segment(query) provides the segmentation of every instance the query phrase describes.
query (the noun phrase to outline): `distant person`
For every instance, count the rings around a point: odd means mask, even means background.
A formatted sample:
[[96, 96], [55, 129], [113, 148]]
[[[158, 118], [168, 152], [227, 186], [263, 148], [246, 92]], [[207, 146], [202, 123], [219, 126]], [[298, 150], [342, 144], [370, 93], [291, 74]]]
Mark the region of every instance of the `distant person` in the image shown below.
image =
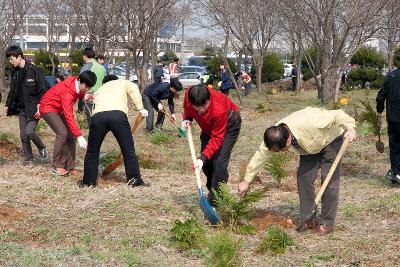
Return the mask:
[[63, 75], [59, 73], [59, 74], [56, 75], [56, 83], [58, 83], [64, 81], [65, 79]]
[[76, 139], [81, 148], [86, 150], [87, 143], [80, 130], [74, 116], [73, 107], [78, 98], [83, 99], [87, 91], [96, 84], [96, 75], [90, 71], [84, 71], [77, 77], [70, 77], [52, 87], [45, 93], [40, 102], [40, 113], [49, 126], [55, 132], [56, 136], [54, 144], [53, 159], [52, 165], [53, 167], [52, 174], [56, 176], [64, 176], [68, 174], [77, 175], [78, 171], [75, 169]]
[[229, 95], [229, 91], [233, 88], [233, 84], [230, 77], [229, 73], [226, 68], [224, 64], [220, 64], [219, 68], [220, 70], [221, 81], [221, 85], [220, 88], [222, 93], [226, 95]]
[[102, 55], [98, 55], [96, 58], [97, 62], [104, 67], [105, 71], [106, 71], [106, 75], [109, 75], [109, 69], [108, 65], [105, 61], [105, 57]]
[[243, 80], [244, 96], [246, 96], [250, 93], [250, 89], [251, 91], [253, 85], [251, 77], [248, 73], [244, 71], [240, 71], [240, 76], [242, 79]]
[[20, 136], [24, 158], [23, 164], [26, 166], [32, 165], [34, 157], [32, 150], [31, 141], [35, 144], [39, 151], [40, 157], [43, 161], [48, 161], [48, 152], [44, 144], [35, 132], [36, 127], [40, 118], [39, 107], [40, 100], [48, 88], [49, 87], [40, 69], [36, 66], [26, 61], [21, 48], [17, 46], [10, 46], [6, 51], [6, 56], [14, 68], [11, 73], [11, 82], [10, 91], [5, 106], [5, 112], [7, 116], [15, 115], [19, 115], [19, 120]]
[[169, 69], [170, 79], [177, 79], [179, 74], [179, 58], [174, 58], [173, 62], [169, 64], [168, 71]]
[[292, 80], [292, 90], [295, 91], [296, 91], [297, 85], [297, 77], [298, 73], [297, 72], [297, 68], [293, 67], [292, 68], [292, 74], [291, 72]]
[[162, 81], [162, 77], [164, 77], [164, 73], [163, 73], [164, 71], [162, 62], [159, 60], [157, 64], [154, 68], [153, 74], [154, 76], [154, 82], [157, 83], [161, 83]]
[[[83, 60], [86, 64], [81, 68], [80, 73], [82, 73], [85, 71], [91, 71], [96, 74], [97, 81], [95, 85], [86, 93], [91, 94], [92, 94], [102, 85], [102, 81], [104, 78], [106, 74], [106, 72], [103, 66], [98, 63], [95, 59], [95, 53], [93, 49], [91, 48], [85, 48], [83, 51]], [[86, 100], [88, 101], [84, 101], [84, 107], [88, 123], [89, 123], [90, 126], [90, 120], [91, 114], [93, 107], [93, 100]]]
[[385, 177], [394, 183], [400, 183], [400, 69], [396, 69], [386, 75], [383, 86], [379, 91], [376, 99], [378, 116], [381, 120], [382, 114], [385, 108], [385, 102], [386, 104], [386, 117], [388, 125], [388, 132], [390, 153], [390, 157], [391, 169]]
[[182, 86], [181, 82], [177, 79], [172, 79], [169, 83], [165, 82], [159, 83], [154, 83], [145, 88], [142, 95], [144, 107], [149, 113], [149, 115], [146, 119], [146, 129], [148, 133], [152, 133], [153, 131], [154, 113], [153, 108], [158, 112], [157, 120], [154, 126], [158, 129], [161, 129], [165, 118], [165, 114], [160, 110], [164, 110], [164, 107], [160, 100], [167, 100], [170, 111], [174, 120], [176, 120], [174, 98], [178, 96], [178, 92], [182, 90]]
[[96, 186], [97, 182], [100, 150], [102, 144], [107, 133], [111, 131], [115, 137], [121, 149], [124, 161], [125, 169], [128, 185], [134, 187], [145, 185], [140, 173], [138, 159], [135, 152], [134, 142], [128, 118], [128, 96], [130, 97], [135, 106], [139, 111], [142, 117], [146, 117], [148, 114], [147, 110], [143, 108], [142, 98], [138, 86], [128, 80], [118, 80], [118, 77], [114, 75], [109, 75], [104, 78], [102, 86], [94, 93], [94, 106], [92, 120], [88, 140], [88, 146], [84, 164], [84, 173], [83, 180], [78, 182], [79, 187], [90, 186]]

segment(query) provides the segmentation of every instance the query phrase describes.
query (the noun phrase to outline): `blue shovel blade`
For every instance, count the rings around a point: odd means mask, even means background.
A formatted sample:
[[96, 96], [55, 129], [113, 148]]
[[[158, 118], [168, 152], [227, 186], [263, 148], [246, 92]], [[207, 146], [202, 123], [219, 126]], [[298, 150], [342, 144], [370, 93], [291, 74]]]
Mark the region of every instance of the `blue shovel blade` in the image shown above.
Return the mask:
[[216, 225], [220, 220], [219, 216], [217, 214], [213, 208], [211, 206], [208, 201], [204, 196], [202, 191], [201, 189], [199, 190], [200, 196], [199, 202], [200, 206], [200, 207], [204, 214], [204, 215], [209, 221], [212, 225]]

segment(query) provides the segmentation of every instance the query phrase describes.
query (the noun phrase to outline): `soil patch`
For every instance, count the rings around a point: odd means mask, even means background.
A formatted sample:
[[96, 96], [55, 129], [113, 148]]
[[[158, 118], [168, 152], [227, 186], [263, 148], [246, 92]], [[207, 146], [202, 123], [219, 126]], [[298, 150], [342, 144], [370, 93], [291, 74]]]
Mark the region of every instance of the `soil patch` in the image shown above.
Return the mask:
[[0, 156], [10, 161], [18, 159], [18, 153], [19, 149], [15, 143], [14, 145], [14, 143], [2, 140], [0, 140]]
[[27, 212], [23, 210], [17, 210], [14, 208], [8, 205], [1, 205], [0, 203], [0, 223], [4, 225], [8, 225], [12, 223], [13, 221], [22, 219], [28, 216], [28, 212]]
[[296, 227], [293, 223], [292, 219], [288, 217], [286, 217], [274, 214], [271, 213], [263, 210], [257, 210], [255, 216], [251, 219], [251, 223], [257, 230], [258, 231], [264, 231], [268, 228], [275, 225], [275, 226], [279, 226], [283, 228], [289, 229], [293, 229]]
[[119, 176], [117, 175], [113, 175], [111, 174], [105, 177], [101, 177], [99, 180], [98, 178], [98, 184], [101, 185], [113, 185], [121, 183], [126, 183], [126, 177]]

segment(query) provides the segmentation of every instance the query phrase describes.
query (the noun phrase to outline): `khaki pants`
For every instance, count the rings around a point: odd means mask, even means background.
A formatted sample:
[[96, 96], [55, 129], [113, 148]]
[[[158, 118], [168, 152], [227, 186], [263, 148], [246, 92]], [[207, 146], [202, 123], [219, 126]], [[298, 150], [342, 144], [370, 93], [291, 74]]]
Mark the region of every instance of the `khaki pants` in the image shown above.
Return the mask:
[[[300, 201], [300, 210], [301, 220], [304, 221], [313, 211], [316, 193], [315, 192], [314, 184], [319, 168], [321, 168], [321, 183], [324, 181], [343, 142], [343, 136], [339, 136], [327, 146], [318, 154], [306, 155], [300, 155], [300, 163], [297, 175], [297, 182]], [[338, 206], [341, 163], [340, 161], [322, 197], [321, 202], [322, 203], [321, 214], [316, 219], [316, 223], [327, 225], [333, 225], [335, 221]]]
[[76, 146], [76, 139], [71, 132], [68, 127], [65, 118], [61, 115], [57, 113], [53, 112], [42, 114], [43, 119], [46, 121], [51, 128], [56, 134], [56, 138], [54, 143], [53, 160], [52, 164], [54, 168], [63, 168], [69, 171], [75, 168]]

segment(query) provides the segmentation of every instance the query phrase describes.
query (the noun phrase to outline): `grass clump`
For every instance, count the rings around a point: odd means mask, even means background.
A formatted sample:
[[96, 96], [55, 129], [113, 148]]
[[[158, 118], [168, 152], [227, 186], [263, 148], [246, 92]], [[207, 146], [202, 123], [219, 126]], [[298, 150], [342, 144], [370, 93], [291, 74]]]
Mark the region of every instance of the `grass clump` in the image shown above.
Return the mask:
[[37, 130], [40, 131], [44, 130], [48, 128], [48, 124], [43, 119], [39, 120], [39, 121], [36, 127]]
[[100, 158], [99, 163], [100, 166], [104, 166], [105, 167], [112, 163], [114, 163], [117, 158], [118, 158], [119, 152], [120, 151], [114, 150], [113, 150], [109, 152], [104, 156]]
[[257, 229], [253, 226], [249, 224], [242, 224], [244, 225], [239, 225], [237, 228], [236, 233], [243, 235], [255, 235], [257, 233]]
[[268, 252], [270, 252], [276, 255], [279, 254], [283, 254], [285, 251], [287, 246], [293, 245], [294, 243], [292, 239], [285, 231], [280, 228], [276, 226], [273, 226], [268, 229], [264, 238], [263, 238], [258, 246], [257, 251], [262, 254], [264, 254]]
[[238, 197], [230, 192], [226, 184], [222, 183], [221, 182], [220, 187], [218, 192], [214, 191], [215, 196], [214, 201], [217, 207], [218, 213], [222, 219], [222, 221], [230, 225], [235, 226], [248, 220], [254, 214], [255, 210], [254, 204], [262, 198], [264, 191], [256, 191], [247, 193], [244, 197]]
[[18, 139], [17, 138], [15, 135], [16, 134], [5, 132], [0, 132], [0, 141], [2, 141], [8, 143], [16, 143]]
[[149, 155], [142, 153], [137, 153], [138, 160], [139, 162], [139, 166], [144, 169], [160, 169], [160, 166], [158, 162], [152, 159], [151, 155]]
[[265, 108], [264, 104], [260, 103], [258, 103], [255, 109], [256, 109], [256, 111], [262, 114], [266, 112], [266, 108]]
[[225, 231], [218, 231], [213, 235], [209, 237], [206, 241], [206, 248], [207, 246], [206, 254], [204, 262], [206, 266], [215, 267], [230, 267], [241, 266], [240, 250], [242, 246], [242, 240], [233, 237], [232, 233]]
[[176, 220], [172, 229], [171, 230], [172, 235], [173, 233], [173, 238], [178, 248], [184, 250], [195, 249], [199, 248], [204, 244], [205, 236], [205, 231], [204, 227], [197, 222], [193, 217], [183, 222]]
[[151, 143], [156, 145], [165, 144], [169, 144], [173, 142], [173, 137], [169, 134], [161, 132], [156, 132], [151, 135], [151, 140], [150, 138]]
[[289, 153], [285, 152], [281, 152], [279, 153], [273, 153], [269, 160], [268, 161], [265, 167], [266, 169], [278, 183], [279, 184], [281, 184], [282, 178], [286, 177], [287, 173], [286, 168], [291, 159], [291, 155]]
[[89, 129], [89, 126], [86, 115], [83, 113], [76, 113], [76, 114], [75, 118], [78, 125], [80, 129]]

